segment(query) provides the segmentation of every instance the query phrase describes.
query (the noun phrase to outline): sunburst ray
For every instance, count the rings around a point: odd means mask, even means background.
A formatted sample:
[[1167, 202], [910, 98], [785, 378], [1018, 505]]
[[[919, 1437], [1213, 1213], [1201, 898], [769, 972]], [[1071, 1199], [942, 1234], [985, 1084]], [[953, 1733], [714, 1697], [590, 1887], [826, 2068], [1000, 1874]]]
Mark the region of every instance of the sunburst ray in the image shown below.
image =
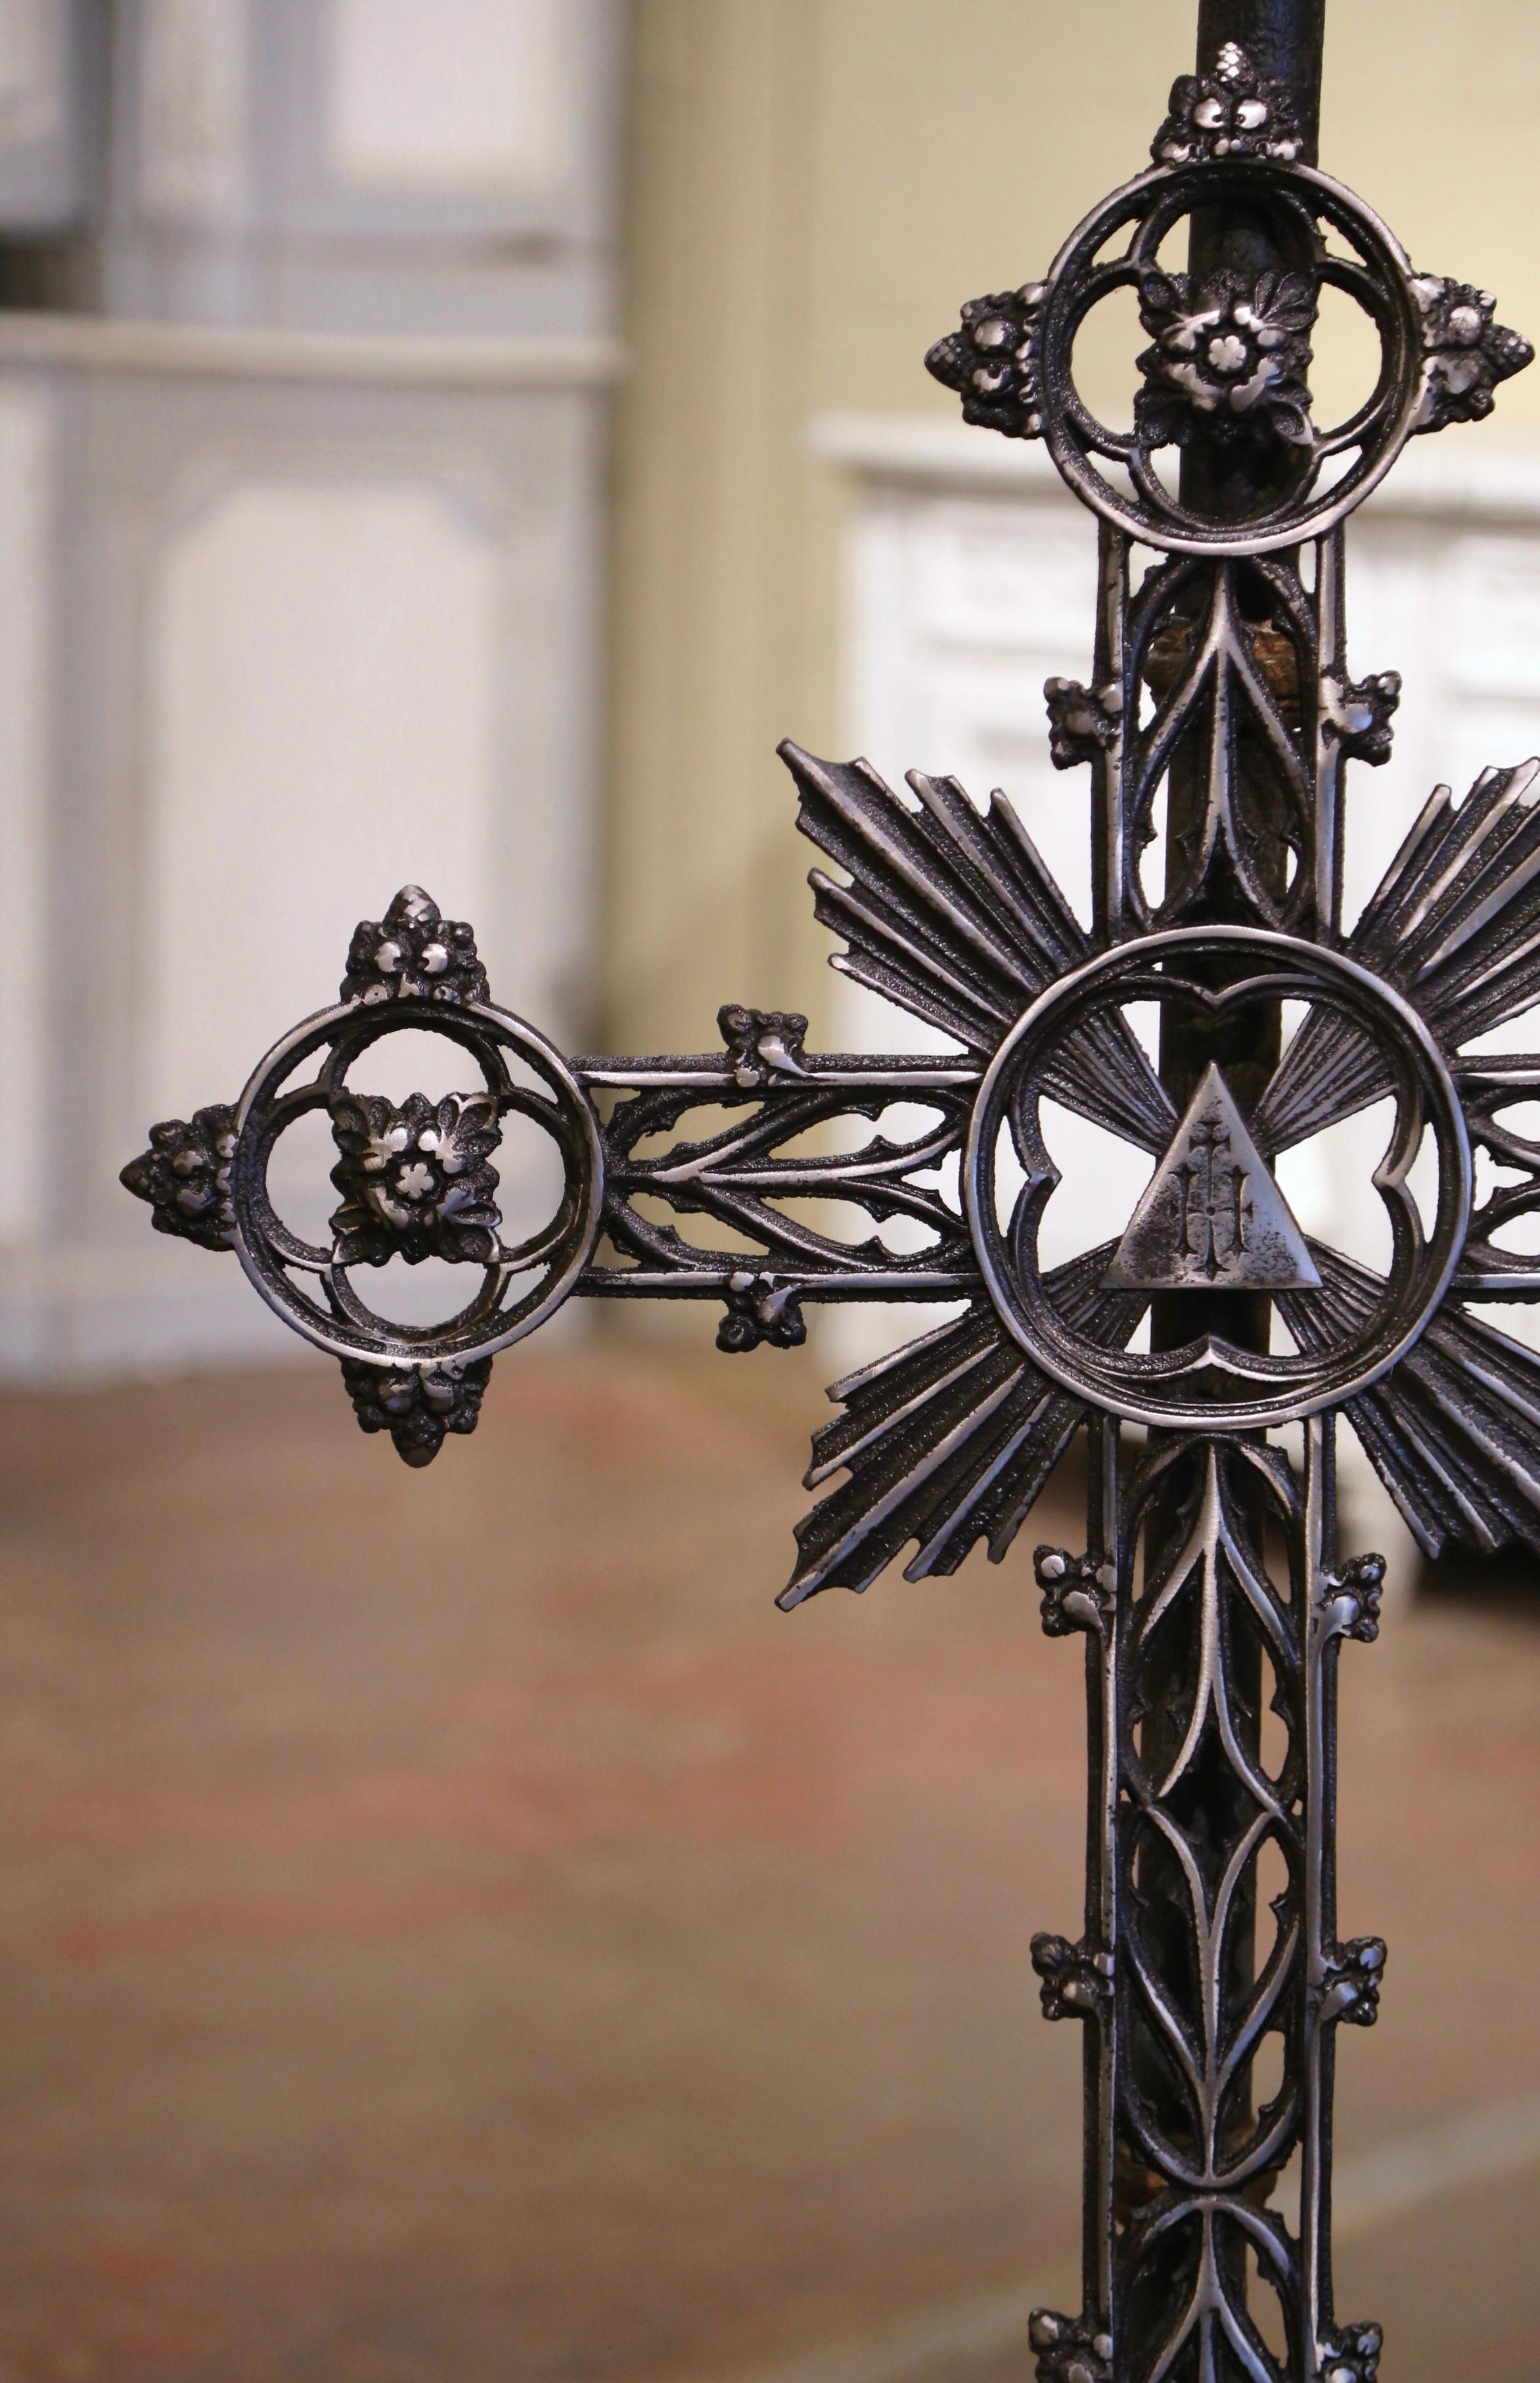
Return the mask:
[[[798, 827], [852, 879], [843, 886], [817, 869], [810, 875], [817, 918], [847, 944], [830, 964], [983, 1056], [993, 1053], [1010, 1024], [1040, 992], [1090, 956], [1088, 936], [1008, 802], [997, 792], [986, 811], [977, 810], [956, 781], [909, 773], [918, 809], [906, 805], [865, 760], [828, 764], [787, 741], [780, 749], [801, 794]], [[1062, 1103], [1151, 1151], [1163, 1149], [1177, 1122], [1172, 1105], [1140, 1044], [1122, 1016], [1112, 1013], [1088, 1023], [1066, 1040], [1051, 1070], [1048, 1088]]]
[[[1529, 1007], [1540, 995], [1540, 763], [1533, 759], [1515, 769], [1485, 771], [1459, 805], [1447, 785], [1436, 788], [1347, 940], [1348, 954], [1406, 993], [1448, 1052]], [[1394, 1081], [1382, 1052], [1350, 1019], [1323, 1006], [1312, 1012], [1292, 1041], [1257, 1109], [1253, 1130], [1275, 1152], [1383, 1098]]]
[[[965, 1315], [833, 1385], [829, 1393], [845, 1411], [817, 1434], [807, 1486], [815, 1488], [843, 1469], [849, 1477], [797, 1525], [798, 1560], [791, 1581], [777, 1601], [787, 1610], [831, 1586], [864, 1590], [907, 1543], [920, 1543], [904, 1575], [910, 1580], [955, 1571], [978, 1538], [988, 1538], [991, 1560], [1001, 1561], [1084, 1414], [1083, 1402], [1044, 1377], [1005, 1335], [992, 1309], [973, 1306]], [[1107, 1293], [1102, 1285], [1114, 1248], [1110, 1243], [1083, 1254], [1045, 1277], [1045, 1287], [1065, 1321], [1105, 1347], [1125, 1344], [1148, 1303], [1140, 1294]]]
[[[1449, 1307], [1435, 1317], [1420, 1340], [1374, 1389], [1347, 1402], [1345, 1410], [1368, 1454], [1425, 1552], [1435, 1557], [1448, 1542], [1488, 1553], [1516, 1542], [1540, 1552], [1540, 1357], [1485, 1323]], [[1278, 1294], [1275, 1302], [1300, 1349], [1322, 1349], [1361, 1328], [1381, 1292], [1380, 1278], [1330, 1247], [1311, 1242], [1324, 1287], [1318, 1291]]]

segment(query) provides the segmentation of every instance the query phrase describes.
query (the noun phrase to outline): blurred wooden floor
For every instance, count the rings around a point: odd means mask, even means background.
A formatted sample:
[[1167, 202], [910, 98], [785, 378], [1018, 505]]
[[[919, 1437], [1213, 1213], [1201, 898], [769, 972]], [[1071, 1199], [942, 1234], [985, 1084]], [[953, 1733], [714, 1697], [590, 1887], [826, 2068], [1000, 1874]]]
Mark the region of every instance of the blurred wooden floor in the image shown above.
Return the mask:
[[[616, 1352], [503, 1359], [478, 1434], [416, 1475], [357, 1432], [331, 1369], [0, 1402], [0, 2383], [707, 2383], [741, 2375], [827, 2383], [1022, 2377], [1024, 2300], [1075, 2290], [1078, 2036], [1040, 2021], [1027, 1942], [1037, 1926], [1076, 1930], [1082, 1828], [1079, 1654], [1041, 1637], [1029, 1558], [778, 1614], [809, 1427], [825, 1411], [811, 1364], [766, 1353], [742, 1364]], [[1384, 2018], [1342, 2044], [1343, 2314], [1382, 2318], [1397, 2383], [1534, 2383], [1540, 2354], [1540, 1611], [1423, 1604], [1346, 1663], [1343, 1929], [1392, 1940]], [[1074, 1515], [1044, 1507], [1042, 1536], [1079, 1536]]]

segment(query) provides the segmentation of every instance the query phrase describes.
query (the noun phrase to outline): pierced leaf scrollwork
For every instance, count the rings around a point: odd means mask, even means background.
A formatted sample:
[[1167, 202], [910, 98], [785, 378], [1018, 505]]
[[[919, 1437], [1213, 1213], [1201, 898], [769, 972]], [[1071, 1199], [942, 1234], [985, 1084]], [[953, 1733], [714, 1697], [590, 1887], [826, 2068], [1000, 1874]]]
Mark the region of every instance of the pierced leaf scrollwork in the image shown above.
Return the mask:
[[[1295, 573], [1281, 564], [1242, 567], [1224, 561], [1201, 568], [1176, 564], [1152, 575], [1128, 612], [1128, 669], [1136, 689], [1141, 674], [1155, 698], [1152, 714], [1127, 740], [1121, 799], [1127, 822], [1127, 876], [1117, 900], [1144, 924], [1189, 916], [1197, 905], [1227, 893], [1231, 909], [1266, 926], [1296, 925], [1308, 917], [1315, 901], [1317, 814], [1313, 739], [1307, 693], [1313, 688], [1317, 629], [1310, 602]], [[1199, 794], [1179, 810], [1171, 825], [1165, 887], [1157, 902], [1146, 897], [1136, 859], [1153, 834], [1155, 806], [1172, 771], [1189, 755], [1201, 755]]]
[[[1261, 1554], [1261, 1527], [1270, 1516], [1289, 1535], [1300, 1520], [1299, 1493], [1282, 1454], [1255, 1444], [1197, 1438], [1157, 1451], [1129, 1482], [1127, 1532], [1175, 1503], [1177, 1532], [1151, 1548], [1124, 1636], [1119, 1771], [1125, 1786], [1118, 1854], [1128, 1994], [1122, 2116], [1130, 2148], [1160, 2181], [1161, 2192], [1128, 2230], [1123, 2255], [1125, 2301], [1147, 2259], [1167, 2260], [1173, 2241], [1190, 2241], [1191, 2292], [1172, 2301], [1166, 2332], [1144, 2347], [1170, 2364], [1195, 2340], [1201, 2372], [1223, 2373], [1226, 2348], [1257, 2340], [1243, 2284], [1248, 2247], [1287, 2278], [1293, 2256], [1280, 2224], [1253, 2208], [1250, 2193], [1286, 2162], [1302, 2121], [1299, 2054], [1306, 1970], [1301, 1917], [1288, 1889], [1274, 1902], [1271, 1938], [1250, 1961], [1250, 1934], [1263, 1851], [1273, 1847], [1291, 1882], [1304, 1867], [1304, 1677], [1300, 1638], [1300, 1571], [1275, 1586]], [[1283, 2077], [1272, 2097], [1253, 2111], [1246, 2087], [1262, 2037], [1272, 2032], [1283, 2045]], [[1259, 1694], [1282, 1723], [1281, 1747], [1265, 1754]]]
[[[758, 1339], [777, 1339], [790, 1302], [835, 1287], [848, 1297], [898, 1279], [932, 1297], [966, 1295], [977, 1278], [965, 1224], [944, 1189], [944, 1173], [967, 1133], [967, 1093], [942, 1078], [898, 1087], [835, 1059], [745, 1093], [719, 1068], [690, 1082], [650, 1085], [639, 1075], [605, 1123], [605, 1233], [614, 1257], [592, 1265], [583, 1286], [592, 1295], [622, 1297], [671, 1285], [674, 1295], [726, 1298], [743, 1327], [759, 1317]], [[852, 1150], [810, 1148], [819, 1137], [856, 1121], [880, 1128]], [[906, 1132], [882, 1130], [881, 1120], [906, 1091], [922, 1117]], [[835, 1204], [878, 1229], [841, 1239], [829, 1211]], [[911, 1229], [912, 1250], [890, 1250], [879, 1229], [900, 1217]], [[688, 1238], [671, 1218], [711, 1220], [713, 1238]], [[692, 1135], [692, 1113], [708, 1113]], [[727, 1348], [755, 1345], [736, 1335]]]

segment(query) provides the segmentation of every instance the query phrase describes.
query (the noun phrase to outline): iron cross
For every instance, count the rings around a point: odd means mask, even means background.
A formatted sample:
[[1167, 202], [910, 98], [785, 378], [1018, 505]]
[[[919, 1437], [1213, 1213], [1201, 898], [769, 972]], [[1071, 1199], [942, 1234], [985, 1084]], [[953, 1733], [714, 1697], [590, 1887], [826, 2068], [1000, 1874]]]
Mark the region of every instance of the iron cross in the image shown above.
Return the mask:
[[[1540, 1258], [1509, 1249], [1503, 1229], [1540, 1208], [1540, 1144], [1509, 1114], [1540, 1088], [1540, 1057], [1478, 1056], [1472, 1043], [1540, 998], [1540, 765], [1487, 771], [1461, 801], [1438, 787], [1357, 921], [1339, 918], [1344, 764], [1386, 760], [1399, 681], [1347, 672], [1342, 525], [1412, 437], [1480, 418], [1531, 352], [1475, 288], [1418, 272], [1375, 215], [1313, 165], [1314, 86], [1296, 58], [1308, 6], [1251, 7], [1259, 55], [1214, 37], [1226, 9], [1206, 5], [1198, 73], [1178, 79], [1148, 168], [1089, 216], [1040, 281], [973, 301], [927, 360], [975, 424], [1038, 439], [1099, 522], [1101, 589], [1092, 683], [1048, 682], [1053, 759], [1091, 771], [1092, 919], [1080, 921], [1008, 803], [916, 772], [898, 793], [870, 769], [784, 747], [835, 968], [942, 1032], [952, 1056], [811, 1054], [802, 1015], [724, 1006], [718, 1047], [688, 1056], [570, 1058], [492, 999], [472, 931], [411, 886], [355, 933], [339, 995], [261, 1059], [238, 1102], [159, 1125], [123, 1177], [164, 1231], [236, 1255], [264, 1300], [339, 1364], [360, 1424], [419, 1466], [474, 1425], [495, 1357], [575, 1297], [704, 1301], [724, 1351], [800, 1342], [809, 1302], [910, 1299], [946, 1310], [933, 1330], [833, 1386], [783, 1607], [835, 1586], [862, 1591], [902, 1555], [907, 1579], [954, 1572], [979, 1541], [999, 1561], [1078, 1431], [1090, 1451], [1087, 1549], [1037, 1550], [1045, 1628], [1087, 1641], [1091, 1828], [1084, 1932], [1033, 1942], [1045, 2010], [1088, 2027], [1084, 2308], [1032, 2320], [1041, 2383], [1372, 2383], [1380, 2328], [1335, 2315], [1327, 2233], [1335, 2024], [1374, 2018], [1386, 1948], [1336, 1932], [1334, 1831], [1337, 1650], [1375, 1635], [1383, 1562], [1337, 1550], [1333, 1434], [1346, 1415], [1424, 1549], [1540, 1546], [1540, 1359], [1470, 1307], [1540, 1298]], [[1275, 1179], [1279, 1154], [1380, 1104], [1386, 1139], [1361, 1191], [1383, 1216], [1388, 1258], [1378, 1270], [1301, 1231]], [[1054, 1114], [1088, 1116], [1148, 1156], [1152, 1176], [1121, 1238], [1046, 1266], [1041, 1227], [1076, 1196], [1054, 1154]], [[1103, 425], [1075, 386], [1072, 343], [1092, 306], [1131, 290], [1147, 336], [1127, 430]], [[1378, 381], [1350, 419], [1319, 423], [1306, 374], [1322, 290], [1356, 302], [1379, 339]], [[267, 1190], [279, 1137], [313, 1112], [330, 1120], [338, 1204], [323, 1244], [294, 1232]], [[472, 1092], [395, 1103], [352, 1083], [371, 1049], [403, 1029], [446, 1037], [480, 1079]], [[441, 1325], [402, 1327], [368, 1304], [367, 1274], [396, 1257], [463, 1265], [472, 1293]], [[553, 1146], [563, 1187], [548, 1218], [522, 1239], [504, 1226], [496, 1158], [515, 1133]], [[1281, 2081], [1253, 2093], [1259, 2051], [1273, 2042]], [[1497, 1188], [1474, 1195], [1472, 1152], [1495, 1162]], [[1287, 1882], [1270, 1903], [1256, 1884], [1270, 1855]], [[1189, 270], [1164, 259], [1189, 227]]]

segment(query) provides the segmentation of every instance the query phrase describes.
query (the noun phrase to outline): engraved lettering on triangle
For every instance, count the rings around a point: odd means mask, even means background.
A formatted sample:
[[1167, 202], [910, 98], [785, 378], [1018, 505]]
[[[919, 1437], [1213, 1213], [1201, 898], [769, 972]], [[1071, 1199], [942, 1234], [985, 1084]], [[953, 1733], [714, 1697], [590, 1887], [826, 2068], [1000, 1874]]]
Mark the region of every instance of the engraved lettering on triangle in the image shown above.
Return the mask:
[[1280, 1290], [1320, 1288], [1320, 1278], [1300, 1228], [1249, 1131], [1217, 1065], [1210, 1064], [1124, 1234], [1104, 1280], [1108, 1287], [1124, 1289]]

